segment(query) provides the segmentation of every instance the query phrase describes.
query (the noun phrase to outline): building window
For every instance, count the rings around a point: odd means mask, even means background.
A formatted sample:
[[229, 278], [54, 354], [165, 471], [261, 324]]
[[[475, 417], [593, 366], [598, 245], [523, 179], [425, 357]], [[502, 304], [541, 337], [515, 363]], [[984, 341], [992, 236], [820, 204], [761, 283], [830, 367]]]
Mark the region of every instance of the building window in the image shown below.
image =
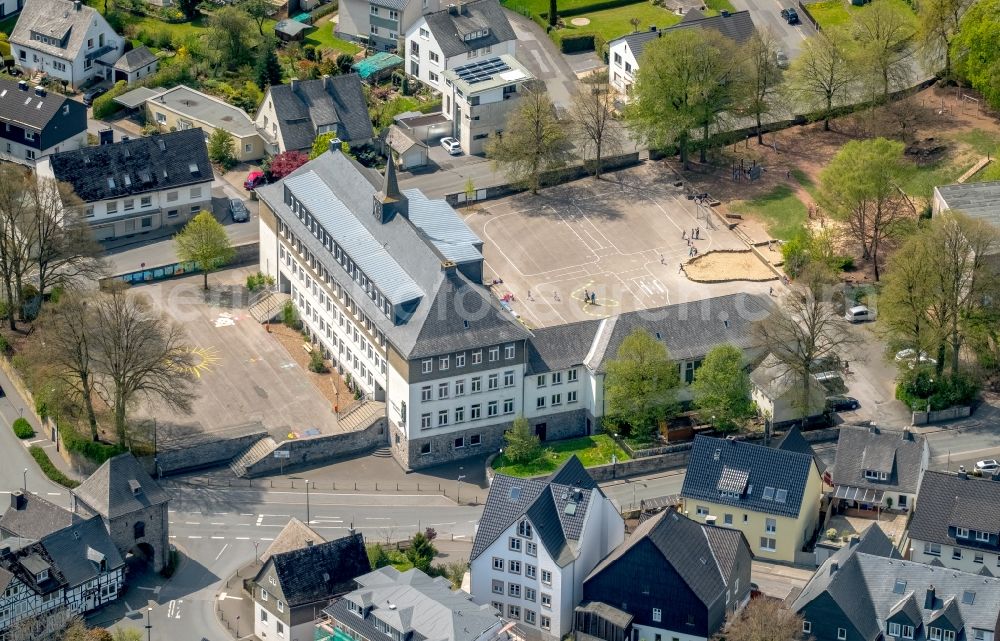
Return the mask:
[[481, 434], [474, 434], [469, 436], [469, 446], [477, 446], [481, 445]]
[[499, 346], [496, 346], [489, 348], [489, 361], [492, 362], [499, 360]]
[[521, 592], [521, 584], [511, 583], [508, 586], [508, 593], [510, 597], [520, 598]]
[[553, 394], [551, 398], [551, 404], [552, 406], [556, 406], [561, 405], [561, 394]]
[[31, 131], [25, 131], [25, 139], [30, 141], [34, 141], [35, 139], [35, 133]]
[[504, 387], [510, 387], [514, 385], [514, 371], [505, 371], [504, 374], [504, 382], [503, 380]]
[[546, 387], [546, 376], [543, 374], [537, 377], [536, 382], [536, 387], [542, 388], [541, 387]]
[[268, 613], [265, 609], [261, 608], [260, 613], [260, 619], [263, 623], [268, 621]]
[[494, 390], [498, 389], [499, 385], [499, 375], [495, 373], [489, 375], [488, 380], [488, 390]]
[[[530, 556], [537, 556], [537, 544], [531, 541], [526, 541], [526, 553]], [[998, 565], [1000, 565], [1000, 560], [998, 560]]]
[[984, 562], [984, 557], [983, 553], [979, 552], [975, 552], [974, 555], [974, 563], [981, 564], [985, 563]]
[[760, 549], [764, 551], [770, 551], [772, 552], [776, 550], [776, 541], [774, 538], [764, 537], [760, 537]]
[[526, 520], [521, 520], [518, 525], [518, 535], [525, 538], [531, 538], [533, 535], [531, 524]]
[[562, 372], [553, 372], [551, 376], [553, 385], [557, 385], [562, 383]]
[[941, 556], [941, 548], [940, 544], [925, 542], [924, 545], [924, 554], [932, 556]]
[[662, 610], [659, 608], [652, 608], [652, 622], [661, 622], [662, 616]]
[[802, 624], [802, 632], [806, 634], [810, 634], [811, 632], [811, 623], [810, 621], [806, 621], [804, 620]]
[[567, 382], [576, 382], [578, 379], [578, 369], [572, 369], [567, 372]]
[[493, 417], [497, 416], [499, 408], [499, 404], [496, 400], [488, 402], [488, 416]]
[[540, 615], [540, 627], [545, 630], [551, 630], [551, 622], [550, 617], [544, 615]]
[[516, 350], [514, 344], [506, 344], [505, 347], [505, 360], [511, 360], [515, 358], [515, 354]]
[[521, 539], [516, 537], [509, 537], [509, 549], [515, 551], [521, 551], [522, 548]]
[[[987, 532], [982, 532], [978, 531], [974, 533], [976, 541], [983, 542], [989, 542], [990, 538], [990, 534]], [[904, 497], [900, 496], [900, 500]]]
[[370, 6], [370, 11], [371, 15], [378, 16], [379, 14], [379, 8], [373, 5]]
[[470, 420], [477, 420], [481, 418], [481, 404], [473, 404], [470, 408]]
[[733, 515], [731, 514], [725, 514], [724, 517], [724, 524], [727, 525], [732, 525], [733, 523]]
[[439, 63], [440, 59], [439, 55], [435, 52], [433, 51], [429, 51], [429, 57], [430, 61], [435, 63]]
[[200, 187], [195, 187], [190, 189], [190, 197], [193, 198], [200, 198], [202, 194], [202, 188]]
[[535, 624], [536, 620], [536, 613], [531, 610], [524, 610], [524, 621], [529, 624]]
[[444, 399], [448, 398], [449, 394], [449, 383], [445, 382], [446, 383], [439, 383], [438, 388], [438, 399]]
[[430, 82], [437, 83], [439, 82], [439, 75], [432, 71], [429, 71], [428, 76]]
[[846, 629], [842, 628], [838, 628], [837, 631], [837, 637], [838, 641], [845, 641], [847, 638], [847, 633]]
[[504, 594], [504, 582], [497, 580], [492, 580], [492, 592], [495, 594], [500, 594], [500, 595]]
[[450, 356], [443, 356], [439, 358], [439, 370], [445, 370], [449, 369], [450, 363]]
[[541, 396], [536, 398], [536, 409], [540, 409], [545, 407], [546, 405], [546, 398], [545, 396]]
[[426, 374], [432, 372], [433, 364], [433, 359], [424, 359], [421, 366], [422, 368], [422, 373]]
[[284, 602], [278, 599], [277, 603], [277, 607], [279, 612], [284, 612]]
[[378, 29], [375, 25], [371, 25], [370, 28], [370, 33], [377, 36], [379, 32], [378, 33]]
[[620, 66], [622, 62], [622, 58], [621, 54], [615, 52], [614, 57], [614, 63]]
[[481, 388], [482, 378], [480, 377], [473, 377], [471, 380], [471, 393], [476, 393], [481, 392]]
[[431, 453], [431, 444], [429, 443], [423, 443], [422, 445], [421, 443], [420, 454], [423, 455], [427, 455]]
[[174, 201], [178, 200], [179, 194], [176, 190], [172, 192], [168, 192], [167, 197], [167, 201], [170, 202], [174, 202]]
[[150, 207], [152, 203], [151, 202], [151, 197], [149, 196], [145, 196], [141, 197], [141, 207], [145, 208], [146, 207]]
[[94, 212], [94, 207], [92, 206], [88, 206], [85, 210], [85, 217], [90, 218], [94, 217], [95, 213]]
[[493, 560], [493, 569], [502, 572], [504, 569], [505, 562], [504, 559], [497, 557], [493, 557], [492, 562]]
[[961, 560], [962, 558], [962, 551], [959, 547], [954, 547], [953, 550], [952, 559], [955, 560]]
[[532, 579], [537, 578], [537, 570], [536, 566], [529, 564], [525, 564], [525, 576]]
[[776, 520], [771, 518], [766, 518], [765, 532], [771, 534], [776, 533]]
[[[456, 407], [454, 411], [455, 415], [455, 423], [459, 423], [464, 422], [465, 418], [465, 407]], [[474, 445], [479, 443], [470, 443]]]
[[421, 416], [421, 429], [429, 429], [431, 426], [431, 413], [423, 413]]
[[696, 506], [696, 515], [699, 516], [706, 516], [710, 513], [707, 507], [698, 505], [700, 506]]
[[454, 439], [453, 445], [454, 449], [461, 449], [465, 447], [464, 437], [458, 437]]
[[956, 530], [956, 538], [969, 538], [969, 531], [967, 528], [958, 527]]
[[898, 623], [892, 622], [888, 624], [888, 632], [889, 636], [896, 637], [898, 638], [900, 635], [900, 624]]
[[109, 201], [106, 206], [106, 210], [108, 214], [112, 214], [117, 213], [118, 205], [117, 201]]
[[284, 637], [284, 624], [279, 620], [277, 621], [276, 622], [276, 631], [278, 636], [283, 637]]
[[134, 538], [139, 539], [145, 537], [145, 526], [144, 522], [140, 521], [134, 524], [133, 528]]
[[510, 560], [508, 564], [508, 571], [513, 574], [521, 574], [521, 562], [516, 560]]
[[910, 625], [902, 625], [902, 634], [903, 638], [908, 639], [913, 639], [914, 635], [914, 627]]
[[[551, 607], [551, 595], [544, 593], [540, 594], [540, 603], [542, 607], [550, 609]], [[543, 577], [545, 573], [543, 569]]]
[[[551, 571], [545, 570], [543, 569], [541, 572], [541, 579], [542, 583], [547, 585], [551, 585], [552, 579]], [[543, 597], [543, 604], [544, 602], [544, 595]]]
[[421, 399], [424, 403], [432, 400], [432, 390], [431, 386], [423, 386], [421, 389]]
[[520, 619], [520, 607], [515, 605], [508, 605], [508, 612], [509, 618], [514, 619]]
[[481, 348], [480, 350], [476, 350], [472, 352], [472, 364], [481, 364], [483, 355]]
[[575, 403], [578, 399], [576, 390], [567, 392], [567, 404]]
[[456, 368], [461, 368], [465, 366], [466, 357], [464, 353], [456, 355]]
[[446, 426], [448, 423], [448, 410], [438, 410], [438, 426]]
[[503, 406], [503, 414], [512, 414], [514, 411], [514, 399], [505, 399]]

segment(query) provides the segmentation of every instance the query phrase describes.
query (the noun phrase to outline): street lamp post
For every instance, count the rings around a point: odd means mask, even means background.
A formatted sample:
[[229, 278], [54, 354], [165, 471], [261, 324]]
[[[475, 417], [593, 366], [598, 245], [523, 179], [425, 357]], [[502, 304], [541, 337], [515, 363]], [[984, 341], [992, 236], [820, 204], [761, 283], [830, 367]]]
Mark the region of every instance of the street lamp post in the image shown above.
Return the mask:
[[311, 521], [310, 516], [310, 504], [309, 489], [310, 483], [308, 479], [305, 480], [306, 488], [306, 495], [307, 503], [306, 501], [307, 513], [307, 517], [306, 524], [309, 525]]
[[153, 607], [148, 607], [146, 613], [146, 623], [145, 627], [147, 631], [147, 641], [151, 641], [151, 633], [152, 625], [150, 619], [150, 615], [152, 611]]
[[457, 478], [457, 493], [456, 502], [460, 504], [460, 492], [461, 484], [462, 480], [467, 477], [464, 475], [459, 475]]
[[27, 483], [26, 479], [28, 471], [28, 468], [24, 468], [23, 473], [23, 490], [26, 495], [27, 493]]
[[255, 551], [255, 562], [259, 562], [259, 554], [258, 550], [259, 550], [260, 541], [252, 541]]

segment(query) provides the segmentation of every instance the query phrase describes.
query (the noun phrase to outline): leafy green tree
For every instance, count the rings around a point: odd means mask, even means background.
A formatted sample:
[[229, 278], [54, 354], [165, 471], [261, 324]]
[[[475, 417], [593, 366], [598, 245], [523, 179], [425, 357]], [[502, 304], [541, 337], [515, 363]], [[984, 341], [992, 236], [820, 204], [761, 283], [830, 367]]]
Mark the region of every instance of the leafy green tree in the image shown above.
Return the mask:
[[751, 382], [743, 362], [743, 353], [738, 347], [724, 343], [709, 351], [700, 368], [696, 371], [692, 386], [693, 398], [701, 420], [710, 422], [715, 428], [726, 431], [736, 430], [755, 414], [754, 405], [751, 399]]
[[559, 169], [564, 166], [568, 157], [569, 145], [564, 125], [557, 120], [553, 106], [542, 85], [525, 88], [516, 107], [509, 115], [502, 135], [490, 139], [486, 146], [486, 154], [493, 162], [494, 166], [503, 170], [511, 182], [529, 188], [532, 193], [537, 193], [544, 173]]
[[392, 561], [383, 546], [378, 543], [371, 543], [366, 545], [366, 549], [370, 564], [373, 569], [377, 569], [391, 565]]
[[951, 45], [960, 29], [962, 18], [973, 3], [972, 0], [922, 0], [917, 5], [917, 18], [916, 39], [920, 46], [923, 59], [931, 64], [929, 68], [938, 69], [943, 57], [943, 76], [950, 79], [952, 72]]
[[773, 32], [766, 28], [755, 30], [743, 47], [741, 53], [745, 62], [743, 71], [738, 77], [742, 83], [741, 102], [744, 109], [755, 117], [758, 144], [763, 144], [762, 117], [771, 112], [781, 78], [782, 72], [777, 63], [778, 42]]
[[336, 66], [341, 74], [349, 73], [354, 62], [354, 58], [350, 54], [344, 53], [339, 53], [335, 59]]
[[336, 132], [326, 132], [328, 133], [319, 134], [314, 141], [309, 156], [310, 160], [314, 159], [326, 152], [330, 150], [330, 141], [337, 137]]
[[433, 544], [430, 536], [424, 532], [417, 532], [411, 540], [411, 547], [406, 551], [406, 555], [415, 568], [425, 572], [429, 571], [431, 563], [437, 554], [437, 551]]
[[908, 227], [907, 222], [915, 220], [915, 209], [900, 187], [903, 170], [903, 143], [880, 138], [866, 140], [852, 141], [843, 146], [821, 174], [819, 200], [832, 215], [845, 223], [853, 241], [861, 247], [862, 259], [871, 261], [876, 282], [880, 277], [879, 256], [884, 244], [900, 236]]
[[238, 6], [257, 24], [259, 31], [259, 35], [264, 36], [263, 24], [274, 10], [274, 5], [268, 0], [243, 0]]
[[951, 43], [950, 50], [955, 70], [958, 76], [968, 81], [974, 89], [982, 93], [987, 102], [995, 109], [1000, 109], [1000, 49], [997, 45], [1000, 39], [1000, 0], [977, 0], [960, 19], [959, 28]]
[[177, 7], [184, 15], [187, 19], [192, 20], [199, 15], [199, 10], [200, 0], [177, 0]]
[[183, 229], [175, 237], [178, 256], [182, 261], [196, 261], [203, 273], [204, 282], [203, 287], [208, 290], [208, 274], [231, 260], [235, 255], [235, 251], [224, 228], [210, 212], [203, 210], [187, 223]]
[[909, 10], [893, 3], [875, 2], [856, 16], [852, 24], [857, 47], [856, 69], [859, 75], [868, 85], [873, 98], [887, 100], [894, 86], [903, 84], [910, 76], [910, 50], [909, 43], [915, 32], [915, 21]]
[[255, 70], [255, 78], [257, 85], [261, 90], [266, 92], [269, 87], [281, 83], [282, 75], [281, 66], [276, 53], [276, 48], [273, 39], [267, 39], [258, 58]]
[[213, 12], [209, 19], [209, 38], [216, 56], [215, 61], [221, 67], [231, 70], [237, 69], [249, 61], [256, 42], [256, 37], [252, 32], [253, 22], [246, 12], [236, 6], [225, 6]]
[[840, 29], [825, 29], [806, 39], [801, 54], [792, 61], [787, 77], [788, 81], [787, 88], [790, 94], [821, 113], [824, 121], [824, 131], [830, 131], [830, 120], [834, 105], [847, 97], [854, 77], [848, 52], [848, 34]]
[[542, 449], [539, 437], [533, 432], [527, 419], [519, 415], [514, 419], [511, 429], [504, 433], [506, 445], [504, 451], [505, 458], [515, 464], [523, 464], [532, 462], [538, 459], [542, 453]]
[[670, 359], [666, 346], [643, 329], [636, 329], [624, 339], [616, 354], [616, 358], [608, 363], [605, 384], [605, 395], [610, 415], [630, 426], [633, 439], [649, 440], [654, 432], [658, 421], [668, 418], [676, 410], [675, 395], [680, 382], [676, 364]]
[[225, 170], [227, 170], [236, 164], [236, 147], [234, 138], [231, 133], [223, 129], [215, 129], [209, 138], [208, 145], [208, 153], [211, 161], [219, 165]]
[[[701, 31], [684, 29], [665, 33], [662, 37], [650, 42], [643, 53], [631, 101], [626, 110], [626, 119], [634, 131], [653, 148], [677, 147], [684, 169], [690, 169], [689, 154], [692, 130], [701, 129], [705, 144], [718, 115], [732, 107], [740, 85], [735, 80], [740, 59], [731, 41], [714, 30]], [[701, 149], [701, 162], [706, 160], [704, 144]]]

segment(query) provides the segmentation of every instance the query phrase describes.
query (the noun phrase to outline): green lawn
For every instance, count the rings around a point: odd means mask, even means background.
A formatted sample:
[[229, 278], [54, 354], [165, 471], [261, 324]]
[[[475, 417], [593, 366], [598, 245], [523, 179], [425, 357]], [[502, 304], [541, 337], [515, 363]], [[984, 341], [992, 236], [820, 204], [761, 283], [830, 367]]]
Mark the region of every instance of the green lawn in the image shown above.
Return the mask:
[[715, 15], [724, 10], [734, 13], [736, 10], [730, 1], [731, 0], [706, 0], [705, 5], [709, 9], [705, 13], [708, 15]]
[[906, 163], [900, 186], [905, 193], [913, 197], [918, 197], [928, 200], [932, 198], [934, 186], [952, 184], [970, 167], [957, 166], [948, 160], [942, 161], [921, 166], [914, 163]]
[[548, 474], [554, 471], [574, 453], [586, 467], [590, 467], [612, 463], [612, 455], [616, 455], [619, 462], [630, 458], [626, 452], [617, 445], [611, 437], [602, 434], [593, 436], [547, 443], [544, 456], [534, 463], [520, 465], [510, 464], [502, 454], [494, 460], [492, 466], [495, 471], [511, 476], [524, 477]]
[[351, 42], [335, 37], [333, 30], [333, 24], [324, 18], [317, 27], [307, 34], [304, 40], [305, 44], [311, 44], [318, 48], [333, 50], [353, 55], [361, 51], [362, 48]]
[[955, 139], [970, 146], [973, 150], [981, 156], [991, 155], [991, 157], [996, 157], [1000, 148], [1000, 135], [980, 129], [972, 129], [974, 130], [960, 132], [954, 135]]
[[[634, 31], [630, 20], [637, 17], [640, 21], [640, 29], [648, 29], [650, 25], [655, 25], [662, 29], [676, 24], [681, 18], [673, 13], [660, 7], [654, 6], [645, 1], [640, 3], [574, 16], [565, 20], [567, 27], [556, 32], [564, 36], [572, 35], [576, 33], [597, 33], [607, 41], [621, 37]], [[574, 18], [586, 18], [590, 20], [590, 24], [578, 27], [569, 23]]]
[[[843, 27], [848, 25], [855, 14], [865, 11], [871, 5], [870, 3], [860, 7], [849, 4], [846, 0], [825, 0], [827, 1], [805, 4], [808, 11], [819, 24], [823, 28]], [[913, 14], [913, 8], [903, 0], [873, 0], [877, 2], [893, 3]]]
[[[501, 0], [502, 5], [516, 12], [523, 14], [527, 12], [539, 14], [547, 14], [549, 9], [549, 0]], [[558, 9], [562, 11], [583, 8], [591, 5], [602, 0], [558, 0]], [[642, 0], [638, 1], [642, 4]]]
[[731, 207], [735, 212], [751, 214], [757, 217], [763, 221], [769, 233], [775, 238], [783, 240], [790, 240], [799, 235], [805, 227], [808, 214], [806, 206], [800, 201], [791, 188], [785, 185], [779, 185], [769, 193], [751, 200], [736, 203]]

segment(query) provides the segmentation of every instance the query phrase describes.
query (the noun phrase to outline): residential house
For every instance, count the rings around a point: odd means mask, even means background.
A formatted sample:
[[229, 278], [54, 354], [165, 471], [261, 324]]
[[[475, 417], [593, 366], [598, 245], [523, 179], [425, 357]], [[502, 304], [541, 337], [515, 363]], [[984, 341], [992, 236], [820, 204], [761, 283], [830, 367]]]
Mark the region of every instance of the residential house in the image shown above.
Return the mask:
[[688, 12], [680, 23], [664, 29], [652, 26], [646, 31], [635, 32], [609, 42], [609, 80], [612, 87], [626, 100], [634, 86], [643, 52], [646, 46], [669, 32], [684, 29], [703, 29], [716, 31], [739, 45], [743, 44], [753, 35], [755, 28], [749, 12], [744, 10], [733, 13], [728, 11], [721, 11], [719, 15], [707, 17], [697, 9]]
[[114, 71], [114, 82], [124, 81], [129, 85], [145, 77], [154, 73], [158, 70], [158, 58], [145, 46], [140, 46], [125, 53], [116, 61], [113, 67]]
[[[244, 111], [221, 100], [185, 86], [181, 85], [143, 98], [147, 122], [155, 124], [163, 132], [179, 131], [200, 128], [207, 140], [216, 129], [225, 130], [233, 136], [235, 158], [240, 162], [251, 162], [263, 158], [267, 152], [267, 148], [252, 119]], [[129, 105], [129, 92], [115, 99], [122, 104]]]
[[131, 453], [124, 453], [108, 459], [88, 478], [71, 492], [72, 511], [86, 518], [99, 517], [121, 556], [134, 555], [147, 561], [155, 572], [169, 566], [169, 529], [168, 512], [169, 494], [154, 481]]
[[832, 472], [833, 498], [847, 508], [876, 509], [894, 508], [901, 510], [913, 510], [921, 482], [929, 462], [929, 449], [925, 439], [905, 429], [901, 432], [882, 432], [876, 426], [866, 427], [842, 426], [839, 431], [836, 457]]
[[[900, 559], [885, 539], [876, 545], [858, 544], [842, 549], [823, 563], [792, 603], [792, 609], [803, 618], [802, 634], [818, 641], [892, 641], [915, 640], [938, 641], [993, 641], [1000, 626], [1000, 580], [979, 575]], [[886, 539], [874, 523], [867, 532]]]
[[[262, 566], [250, 583], [254, 604], [254, 634], [261, 639], [313, 639], [313, 631], [319, 611], [333, 598], [353, 589], [353, 580], [371, 570], [362, 534], [353, 532], [344, 537], [327, 542], [300, 521], [292, 520], [262, 557]], [[298, 541], [305, 544], [293, 547]]]
[[2, 0], [0, 3], [0, 19], [9, 17], [16, 13], [21, 11], [25, 0]]
[[337, 641], [343, 639], [424, 639], [438, 641], [508, 641], [518, 638], [511, 624], [489, 605], [477, 605], [466, 591], [452, 589], [448, 580], [443, 577], [432, 578], [416, 568], [401, 572], [388, 565], [356, 578], [356, 588], [331, 604], [323, 610], [323, 619], [316, 629], [315, 640], [320, 641]]
[[386, 138], [386, 142], [394, 153], [393, 159], [399, 169], [407, 170], [422, 167], [427, 164], [429, 150], [427, 145], [412, 135], [412, 130], [394, 123], [389, 128]]
[[936, 471], [926, 471], [919, 488], [919, 501], [909, 525], [910, 557], [913, 561], [944, 566], [956, 570], [1000, 577], [1000, 483], [1000, 474], [985, 479], [977, 478], [963, 471], [956, 474]]
[[85, 614], [117, 599], [124, 586], [125, 563], [100, 518], [82, 518], [35, 495], [18, 492], [11, 493], [11, 505], [0, 520], [0, 529], [4, 537], [0, 544], [0, 638], [6, 639], [4, 632], [38, 616], [38, 624], [59, 626], [72, 616]]
[[113, 66], [124, 51], [124, 38], [118, 35], [98, 11], [79, 0], [25, 0], [24, 9], [9, 37], [11, 52], [17, 66], [30, 75], [42, 73], [53, 79], [61, 81], [74, 90], [94, 81], [113, 78]]
[[440, 7], [440, 0], [346, 0], [339, 7], [339, 17], [335, 32], [338, 37], [364, 44], [376, 51], [393, 51], [399, 48], [400, 38], [423, 13], [437, 11]]
[[737, 529], [743, 532], [757, 557], [768, 560], [787, 562], [807, 562], [804, 552], [813, 540], [819, 518], [822, 481], [813, 457], [807, 454], [768, 447], [743, 441], [714, 438], [698, 435], [694, 441], [681, 493], [686, 514], [695, 519]]
[[406, 73], [435, 90], [445, 92], [447, 88], [442, 76], [443, 72], [480, 60], [499, 57], [503, 55], [514, 56], [517, 39], [506, 15], [498, 0], [471, 0], [455, 4], [449, 4], [446, 8], [421, 15], [405, 32], [405, 45]]
[[91, 225], [96, 240], [106, 240], [153, 231], [165, 226], [180, 226], [200, 211], [212, 209], [211, 192], [213, 173], [203, 133], [199, 128], [120, 141], [51, 155], [39, 162], [37, 172], [39, 179], [53, 179], [69, 184], [82, 201], [86, 220]]
[[444, 78], [442, 114], [452, 122], [452, 136], [458, 139], [464, 150], [470, 154], [483, 154], [489, 138], [501, 135], [507, 124], [509, 114], [517, 108], [520, 97], [536, 83], [533, 75], [511, 55], [503, 54], [450, 69], [442, 72]]
[[750, 379], [752, 384], [751, 395], [761, 415], [774, 426], [780, 426], [821, 415], [826, 409], [826, 390], [811, 373], [808, 377], [808, 392], [804, 392], [802, 376], [792, 371], [773, 355], [769, 355], [751, 372]]
[[85, 106], [60, 94], [50, 93], [41, 87], [32, 87], [25, 81], [16, 82], [8, 79], [0, 79], [0, 159], [33, 167], [37, 160], [53, 153], [77, 149], [85, 145], [87, 140], [87, 111]]
[[617, 509], [588, 474], [574, 455], [550, 477], [543, 480], [508, 477], [502, 474], [494, 475], [482, 516], [478, 523], [470, 557], [471, 591], [477, 602], [490, 602], [497, 611], [521, 625], [529, 636], [560, 640], [573, 629], [573, 609], [584, 597], [583, 582], [590, 572], [624, 540], [624, 523]]
[[828, 465], [816, 454], [811, 445], [803, 436], [797, 426], [793, 425], [774, 445], [776, 449], [801, 453], [812, 457], [822, 477], [825, 484], [828, 483]]
[[[629, 538], [600, 563], [584, 581], [583, 592], [584, 603], [575, 609], [575, 630], [578, 641], [619, 641], [626, 639], [706, 641], [721, 630], [727, 618], [740, 610], [750, 600], [752, 551], [744, 535], [738, 530], [695, 522], [670, 508], [642, 522]], [[623, 616], [627, 617], [628, 625], [620, 626]]]
[[271, 86], [257, 112], [255, 124], [268, 146], [267, 152], [272, 155], [292, 150], [309, 153], [316, 137], [321, 134], [332, 133], [339, 139], [355, 147], [370, 142], [373, 136], [372, 126], [360, 78], [356, 73], [309, 80], [292, 79], [290, 83]]

